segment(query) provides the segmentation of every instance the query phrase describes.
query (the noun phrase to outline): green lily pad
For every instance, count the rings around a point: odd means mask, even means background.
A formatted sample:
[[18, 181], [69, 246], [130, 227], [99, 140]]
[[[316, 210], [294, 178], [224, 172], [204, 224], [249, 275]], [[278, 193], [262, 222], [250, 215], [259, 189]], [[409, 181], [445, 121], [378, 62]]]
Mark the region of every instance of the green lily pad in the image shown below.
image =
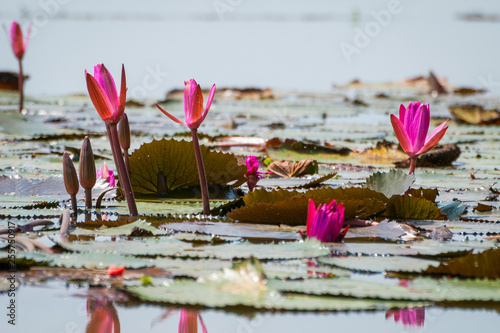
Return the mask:
[[210, 281], [202, 283], [189, 280], [178, 280], [166, 286], [143, 286], [126, 288], [127, 292], [132, 293], [143, 301], [176, 305], [193, 305], [214, 308], [222, 308], [244, 306], [260, 310], [319, 311], [373, 310], [380, 309], [387, 309], [395, 307], [408, 307], [421, 305], [425, 303], [391, 301], [350, 299], [334, 297], [323, 297], [299, 295], [284, 295], [272, 289], [255, 290], [248, 288], [236, 292], [227, 288], [223, 288], [219, 285]]
[[411, 186], [414, 182], [416, 178], [415, 173], [409, 174], [401, 170], [392, 169], [387, 173], [378, 172], [373, 174], [367, 179], [366, 184], [367, 188], [374, 190], [383, 194], [388, 198], [390, 198], [394, 195], [403, 195]]
[[387, 211], [383, 214], [386, 216], [393, 219], [419, 220], [432, 219], [445, 219], [446, 215], [440, 211], [436, 204], [424, 198], [419, 198], [407, 196], [393, 195], [389, 201]]
[[298, 293], [310, 295], [318, 295], [342, 297], [350, 297], [368, 299], [421, 301], [443, 302], [445, 301], [452, 302], [500, 302], [500, 280], [468, 280], [448, 279], [438, 280], [427, 278], [420, 278], [414, 279], [408, 288], [402, 286], [378, 283], [369, 281], [356, 280], [344, 278], [338, 278], [336, 279], [320, 279], [308, 280], [307, 282], [270, 280], [268, 284], [270, 288], [276, 289], [281, 291]]
[[473, 254], [458, 258], [456, 258], [449, 262], [441, 264], [438, 268], [434, 266], [426, 269], [424, 273], [435, 274], [440, 274], [465, 277], [470, 278], [477, 278], [500, 279], [500, 249], [491, 249], [478, 254]]
[[123, 255], [156, 256], [174, 257], [181, 258], [211, 258], [228, 259], [249, 258], [253, 256], [258, 259], [284, 259], [313, 258], [327, 255], [331, 252], [318, 241], [313, 239], [302, 242], [292, 242], [276, 244], [253, 244], [249, 242], [223, 244], [216, 246], [199, 246], [193, 247], [189, 244], [170, 237], [157, 240], [105, 242], [89, 241], [65, 243], [58, 244], [67, 250], [81, 252], [89, 252], [102, 251], [115, 253]]
[[[130, 157], [130, 168], [131, 180], [134, 192], [138, 194], [159, 196], [164, 195], [174, 190], [199, 186], [199, 176], [192, 142], [172, 140], [162, 139], [143, 144], [140, 148], [134, 151]], [[200, 146], [203, 158], [208, 184], [229, 185], [239, 186], [246, 181], [245, 175], [247, 171], [245, 165], [239, 165], [235, 156], [231, 154], [210, 151], [208, 147]]]
[[149, 223], [144, 220], [139, 220], [132, 223], [126, 224], [121, 226], [109, 228], [105, 227], [101, 227], [100, 229], [90, 230], [78, 228], [70, 233], [77, 236], [82, 235], [89, 235], [112, 236], [127, 236], [131, 235], [132, 231], [137, 228], [153, 235], [166, 235], [169, 233], [167, 231], [158, 229], [154, 227]]
[[430, 267], [436, 267], [440, 265], [440, 262], [435, 260], [428, 260], [402, 256], [371, 257], [365, 256], [353, 257], [355, 256], [349, 256], [345, 257], [340, 257], [318, 258], [319, 263], [354, 271], [374, 273], [393, 272], [419, 272]]

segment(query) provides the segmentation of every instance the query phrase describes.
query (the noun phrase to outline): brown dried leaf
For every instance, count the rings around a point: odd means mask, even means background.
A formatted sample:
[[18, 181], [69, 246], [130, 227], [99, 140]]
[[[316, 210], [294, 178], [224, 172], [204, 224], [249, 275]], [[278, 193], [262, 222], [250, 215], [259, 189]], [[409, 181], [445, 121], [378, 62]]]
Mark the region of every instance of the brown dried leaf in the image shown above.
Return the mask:
[[287, 161], [274, 161], [268, 166], [268, 170], [282, 177], [299, 177], [310, 174], [316, 174], [318, 171], [318, 165], [316, 161], [311, 159], [306, 159], [297, 162]]

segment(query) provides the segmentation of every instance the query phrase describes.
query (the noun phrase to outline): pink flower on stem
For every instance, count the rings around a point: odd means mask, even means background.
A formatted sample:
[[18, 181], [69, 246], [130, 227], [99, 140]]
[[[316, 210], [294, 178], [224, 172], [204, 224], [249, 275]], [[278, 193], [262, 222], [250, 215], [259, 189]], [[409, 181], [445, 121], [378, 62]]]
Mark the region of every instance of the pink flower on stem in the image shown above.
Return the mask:
[[11, 22], [10, 35], [10, 40], [12, 49], [17, 59], [21, 60], [23, 57], [28, 45], [31, 29], [31, 24], [29, 25], [26, 37], [24, 40], [23, 35], [20, 25], [15, 21]]
[[248, 178], [247, 184], [250, 192], [252, 192], [254, 188], [260, 179], [263, 179], [267, 173], [259, 172], [258, 173], [259, 165], [259, 160], [254, 156], [249, 156], [246, 158], [246, 162], [247, 172], [245, 176]]
[[124, 65], [122, 65], [122, 72], [120, 94], [118, 97], [116, 85], [113, 78], [110, 73], [103, 64], [94, 65], [94, 77], [85, 71], [87, 83], [87, 86], [91, 100], [101, 118], [107, 123], [112, 123], [117, 124], [121, 118], [124, 112], [126, 99], [126, 79]]
[[344, 222], [344, 206], [341, 202], [338, 206], [335, 200], [332, 200], [330, 204], [320, 204], [316, 210], [314, 201], [310, 199], [309, 202], [307, 222], [307, 229], [306, 233], [309, 238], [315, 237], [322, 242], [340, 242], [344, 237], [349, 227], [342, 229]]
[[128, 204], [129, 213], [134, 216], [138, 215], [137, 208], [129, 174], [125, 164], [119, 140], [117, 125], [124, 113], [126, 98], [126, 80], [124, 67], [122, 64], [122, 71], [120, 95], [118, 95], [115, 83], [113, 78], [103, 64], [98, 64], [94, 69], [94, 77], [85, 71], [88, 91], [93, 104], [99, 115], [105, 123], [108, 136], [114, 160], [118, 173], [119, 180]]
[[24, 100], [24, 76], [23, 72], [22, 59], [25, 53], [29, 40], [31, 29], [31, 24], [29, 25], [27, 34], [24, 40], [23, 35], [20, 25], [14, 20], [11, 25], [9, 39], [10, 37], [11, 46], [14, 54], [18, 60], [19, 69], [18, 80], [19, 102], [19, 112], [22, 112], [23, 108]]
[[424, 154], [438, 143], [444, 135], [448, 128], [446, 120], [427, 136], [430, 122], [430, 112], [429, 105], [418, 102], [409, 102], [407, 109], [401, 104], [399, 112], [399, 118], [391, 114], [391, 122], [396, 136], [403, 150], [407, 153], [410, 158], [410, 173], [414, 173], [418, 156]]
[[185, 82], [184, 100], [185, 122], [181, 121], [156, 104], [159, 109], [162, 112], [171, 119], [176, 122], [188, 126], [191, 130], [196, 160], [199, 173], [200, 185], [203, 204], [203, 212], [206, 216], [210, 214], [209, 197], [208, 188], [203, 160], [201, 153], [197, 132], [197, 130], [207, 115], [214, 97], [216, 87], [213, 85], [210, 92], [205, 109], [203, 109], [203, 95], [200, 87], [194, 79], [191, 79]]
[[203, 109], [203, 98], [202, 91], [199, 84], [193, 79], [191, 79], [185, 82], [184, 101], [185, 123], [172, 115], [158, 105], [157, 106], [160, 110], [162, 112], [172, 120], [178, 123], [186, 125], [191, 129], [197, 129], [205, 119], [211, 106], [214, 96], [216, 87], [215, 84], [211, 88], [205, 109]]

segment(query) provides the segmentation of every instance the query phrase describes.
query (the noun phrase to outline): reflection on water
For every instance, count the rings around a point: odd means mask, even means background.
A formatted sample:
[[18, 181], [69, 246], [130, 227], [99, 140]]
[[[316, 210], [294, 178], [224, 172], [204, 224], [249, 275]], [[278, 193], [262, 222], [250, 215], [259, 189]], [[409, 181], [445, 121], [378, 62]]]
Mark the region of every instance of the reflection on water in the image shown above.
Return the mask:
[[[179, 333], [198, 333], [198, 318], [202, 329], [202, 333], [207, 333], [207, 330], [202, 318], [201, 314], [197, 311], [186, 309], [180, 309], [180, 316], [178, 328]], [[170, 316], [177, 311], [173, 309], [169, 309], [161, 316], [153, 322], [152, 327], [157, 323], [162, 321], [170, 317]]]
[[410, 309], [391, 310], [387, 311], [385, 316], [387, 320], [393, 316], [395, 323], [401, 322], [405, 326], [413, 326], [420, 327], [424, 325], [425, 317], [425, 308], [414, 308]]
[[91, 333], [120, 333], [120, 323], [119, 319], [118, 314], [112, 302], [105, 298], [100, 300], [88, 299], [87, 302], [87, 312], [89, 319], [86, 329], [86, 332]]

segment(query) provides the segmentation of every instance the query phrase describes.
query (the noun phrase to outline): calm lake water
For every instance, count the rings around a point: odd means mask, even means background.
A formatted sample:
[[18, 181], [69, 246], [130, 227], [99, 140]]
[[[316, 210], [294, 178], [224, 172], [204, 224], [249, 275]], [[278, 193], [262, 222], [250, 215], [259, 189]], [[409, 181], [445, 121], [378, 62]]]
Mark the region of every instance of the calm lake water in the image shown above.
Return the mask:
[[[209, 1], [133, 1], [19, 0], [2, 2], [1, 23], [7, 24], [14, 19], [25, 23], [33, 21], [33, 36], [25, 57], [25, 70], [31, 77], [26, 86], [27, 95], [55, 95], [86, 92], [84, 70], [102, 62], [114, 73], [118, 73], [121, 63], [125, 64], [128, 78], [129, 96], [135, 98], [148, 97], [161, 98], [168, 89], [182, 86], [184, 80], [193, 77], [203, 86], [211, 85], [245, 87], [251, 86], [304, 91], [330, 91], [333, 84], [343, 84], [355, 78], [374, 82], [397, 80], [428, 73], [431, 69], [454, 84], [488, 88], [500, 94], [500, 45], [497, 41], [500, 23], [492, 21], [468, 21], [460, 19], [461, 15], [471, 13], [500, 14], [500, 2], [488, 1], [376, 0], [336, 1], [322, 0], [306, 1], [225, 0]], [[17, 70], [17, 65], [9, 47], [7, 38], [0, 38], [4, 47], [0, 48], [1, 70]]]

